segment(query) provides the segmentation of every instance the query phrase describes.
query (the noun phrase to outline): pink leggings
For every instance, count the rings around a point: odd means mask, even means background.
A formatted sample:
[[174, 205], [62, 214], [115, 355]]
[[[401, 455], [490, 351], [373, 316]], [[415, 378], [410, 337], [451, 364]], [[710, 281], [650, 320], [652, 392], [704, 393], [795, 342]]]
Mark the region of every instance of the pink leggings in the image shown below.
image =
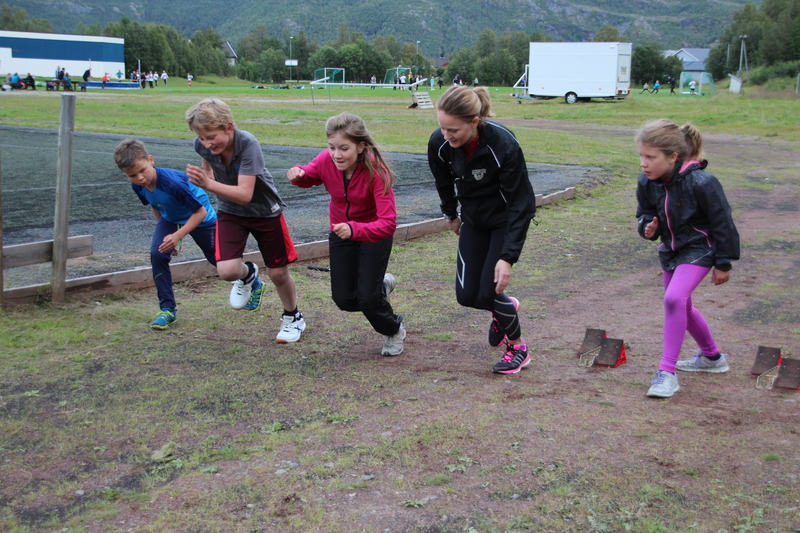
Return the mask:
[[665, 322], [662, 358], [658, 369], [674, 372], [684, 340], [687, 331], [697, 343], [703, 355], [712, 356], [718, 354], [718, 349], [707, 323], [702, 314], [692, 305], [691, 294], [707, 274], [711, 271], [711, 267], [702, 267], [689, 264], [678, 265], [673, 271], [663, 271], [663, 279], [665, 292], [664, 301]]

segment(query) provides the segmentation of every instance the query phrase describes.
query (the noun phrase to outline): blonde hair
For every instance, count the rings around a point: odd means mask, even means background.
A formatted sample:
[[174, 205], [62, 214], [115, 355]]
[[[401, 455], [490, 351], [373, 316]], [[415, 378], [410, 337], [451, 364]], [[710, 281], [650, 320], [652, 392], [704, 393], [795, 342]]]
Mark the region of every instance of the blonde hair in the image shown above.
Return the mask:
[[703, 156], [701, 132], [693, 125], [688, 123], [681, 127], [669, 119], [660, 119], [644, 125], [638, 132], [636, 136], [636, 142], [659, 149], [667, 155], [677, 153], [679, 159], [683, 161], [692, 160], [701, 160]]
[[120, 170], [124, 171], [134, 166], [139, 160], [148, 158], [149, 154], [144, 144], [137, 139], [131, 138], [123, 140], [115, 149], [114, 154], [115, 162]]
[[222, 99], [208, 98], [199, 102], [186, 111], [185, 116], [186, 121], [190, 129], [195, 132], [203, 130], [222, 129], [226, 129], [229, 124], [234, 124], [232, 113], [230, 108]]
[[364, 164], [371, 179], [377, 174], [384, 183], [383, 194], [388, 193], [392, 186], [393, 174], [391, 168], [381, 154], [379, 149], [366, 127], [365, 123], [359, 116], [349, 113], [342, 113], [327, 119], [325, 126], [325, 133], [328, 138], [334, 135], [339, 134], [355, 144], [365, 143], [365, 149], [358, 155], [357, 162]]
[[481, 123], [484, 123], [485, 119], [495, 115], [491, 110], [491, 104], [488, 91], [485, 87], [478, 87], [473, 89], [466, 86], [454, 86], [447, 90], [437, 103], [437, 110], [446, 114], [460, 119], [466, 122], [472, 121], [475, 116], [479, 118]]

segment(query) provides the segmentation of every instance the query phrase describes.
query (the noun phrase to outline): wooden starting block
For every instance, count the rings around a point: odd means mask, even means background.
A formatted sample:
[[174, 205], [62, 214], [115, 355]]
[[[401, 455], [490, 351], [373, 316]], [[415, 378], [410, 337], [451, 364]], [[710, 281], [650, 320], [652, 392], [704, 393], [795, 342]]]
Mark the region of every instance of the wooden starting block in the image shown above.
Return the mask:
[[795, 390], [800, 390], [800, 360], [784, 358], [780, 348], [776, 348], [759, 346], [753, 366], [751, 369], [751, 373], [758, 376], [756, 380], [756, 388], [769, 390], [775, 387], [785, 388]]
[[608, 338], [605, 330], [587, 328], [583, 342], [578, 352], [579, 365], [589, 367], [596, 365], [601, 366], [617, 367], [627, 362], [624, 340]]
[[784, 358], [780, 364], [777, 378], [774, 384], [777, 387], [795, 390], [800, 390], [800, 360]]
[[412, 103], [408, 108], [432, 109], [435, 107], [432, 101], [428, 92], [416, 92], [412, 94]]

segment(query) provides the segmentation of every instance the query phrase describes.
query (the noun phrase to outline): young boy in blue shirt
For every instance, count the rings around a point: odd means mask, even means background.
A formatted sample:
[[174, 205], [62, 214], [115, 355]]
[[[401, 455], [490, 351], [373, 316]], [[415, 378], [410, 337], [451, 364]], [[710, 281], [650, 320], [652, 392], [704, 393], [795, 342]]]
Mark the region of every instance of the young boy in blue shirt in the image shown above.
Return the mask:
[[151, 207], [156, 223], [150, 249], [152, 272], [160, 303], [161, 310], [151, 324], [154, 329], [164, 330], [177, 320], [176, 304], [172, 286], [172, 278], [169, 264], [172, 256], [176, 255], [182, 239], [188, 234], [193, 238], [211, 264], [216, 266], [215, 234], [217, 217], [205, 191], [191, 183], [183, 172], [172, 169], [154, 167], [154, 157], [149, 154], [141, 141], [134, 139], [126, 139], [117, 146], [114, 153], [115, 162], [132, 183], [132, 188], [143, 204]]

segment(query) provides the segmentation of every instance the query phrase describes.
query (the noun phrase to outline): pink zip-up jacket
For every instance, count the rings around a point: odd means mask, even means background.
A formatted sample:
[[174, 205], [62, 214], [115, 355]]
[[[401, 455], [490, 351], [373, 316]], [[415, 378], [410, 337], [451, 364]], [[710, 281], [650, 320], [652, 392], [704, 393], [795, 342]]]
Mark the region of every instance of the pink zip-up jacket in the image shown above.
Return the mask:
[[305, 176], [291, 183], [303, 188], [324, 185], [331, 197], [329, 207], [330, 228], [339, 223], [347, 223], [351, 227], [353, 240], [369, 242], [378, 242], [393, 235], [396, 228], [396, 206], [392, 189], [384, 194], [384, 183], [378, 175], [370, 177], [366, 166], [359, 163], [349, 183], [345, 185], [343, 172], [337, 169], [328, 150], [324, 150], [307, 165], [297, 165], [305, 171]]

